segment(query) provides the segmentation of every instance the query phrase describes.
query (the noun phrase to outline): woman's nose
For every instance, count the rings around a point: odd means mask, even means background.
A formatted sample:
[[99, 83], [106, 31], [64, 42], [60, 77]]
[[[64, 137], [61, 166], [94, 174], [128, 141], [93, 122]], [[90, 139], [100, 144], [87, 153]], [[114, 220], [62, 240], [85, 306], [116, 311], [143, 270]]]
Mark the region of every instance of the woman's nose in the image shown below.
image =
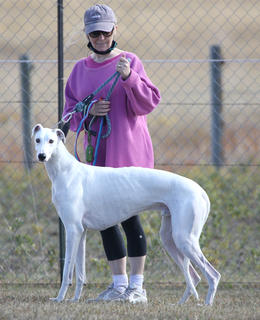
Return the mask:
[[106, 37], [102, 34], [104, 33], [100, 33], [99, 37], [97, 38], [104, 40], [105, 38]]

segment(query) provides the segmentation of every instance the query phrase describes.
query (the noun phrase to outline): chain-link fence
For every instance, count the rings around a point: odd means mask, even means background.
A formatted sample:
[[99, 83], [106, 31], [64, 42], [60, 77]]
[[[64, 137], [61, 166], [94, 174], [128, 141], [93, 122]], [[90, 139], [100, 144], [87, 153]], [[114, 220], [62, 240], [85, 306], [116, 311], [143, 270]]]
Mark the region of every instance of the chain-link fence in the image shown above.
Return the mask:
[[[149, 76], [160, 89], [162, 100], [159, 107], [149, 116], [149, 126], [155, 150], [156, 167], [170, 170], [194, 178], [208, 191], [212, 204], [212, 211], [201, 239], [201, 244], [206, 255], [221, 272], [224, 280], [258, 281], [259, 263], [259, 223], [260, 177], [259, 173], [260, 145], [260, 37], [260, 2], [256, 0], [244, 0], [216, 1], [200, 0], [164, 1], [146, 0], [113, 1], [109, 0], [105, 3], [113, 8], [118, 18], [117, 40], [119, 48], [136, 53], [142, 60]], [[32, 125], [39, 122], [51, 128], [58, 122], [57, 48], [57, 1], [26, 1], [2, 0], [0, 8], [0, 50], [1, 82], [0, 91], [1, 157], [0, 161], [1, 175], [0, 248], [0, 281], [59, 281], [59, 269], [58, 222], [56, 213], [51, 203], [51, 186], [43, 166], [35, 163], [31, 166], [29, 132]], [[66, 80], [76, 60], [88, 55], [87, 43], [83, 30], [83, 16], [85, 9], [95, 3], [91, 1], [73, 0], [64, 2], [64, 71]], [[157, 212], [143, 214], [143, 223], [148, 241], [147, 280], [166, 280], [182, 279], [166, 254], [161, 250], [158, 235], [160, 220]], [[108, 281], [109, 272], [98, 232], [88, 232], [87, 243], [87, 263], [88, 281]], [[221, 80], [216, 83], [221, 90], [217, 107], [220, 122], [217, 126], [219, 137], [217, 144], [220, 148], [221, 167], [214, 167], [214, 130], [216, 126], [212, 103], [215, 93], [212, 89], [216, 80], [212, 75], [212, 63], [216, 63]], [[219, 46], [222, 55], [217, 60], [211, 59], [210, 50], [213, 44]], [[69, 133], [67, 145], [71, 151], [76, 136]]]

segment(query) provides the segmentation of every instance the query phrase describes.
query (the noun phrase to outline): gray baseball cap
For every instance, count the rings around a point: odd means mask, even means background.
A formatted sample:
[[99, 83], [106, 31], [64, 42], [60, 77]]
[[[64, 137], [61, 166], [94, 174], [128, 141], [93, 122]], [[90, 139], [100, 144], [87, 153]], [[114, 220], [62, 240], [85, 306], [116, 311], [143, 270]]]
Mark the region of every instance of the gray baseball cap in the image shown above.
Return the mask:
[[113, 11], [109, 6], [105, 5], [101, 4], [103, 5], [95, 5], [91, 7], [85, 12], [84, 17], [85, 33], [88, 34], [91, 32], [96, 31], [103, 31], [108, 32], [112, 31], [112, 30], [114, 26], [117, 22], [116, 17]]

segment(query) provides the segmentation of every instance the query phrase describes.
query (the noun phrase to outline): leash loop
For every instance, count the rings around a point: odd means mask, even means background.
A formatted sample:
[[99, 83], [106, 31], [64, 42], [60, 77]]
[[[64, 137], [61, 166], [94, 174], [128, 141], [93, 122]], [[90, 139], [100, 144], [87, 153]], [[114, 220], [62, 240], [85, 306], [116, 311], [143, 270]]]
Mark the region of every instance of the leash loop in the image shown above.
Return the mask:
[[77, 141], [83, 124], [87, 118], [89, 114], [89, 112], [95, 102], [97, 102], [97, 100], [92, 100], [89, 105], [90, 106], [84, 106], [88, 108], [87, 109], [86, 113], [81, 120], [76, 133], [76, 137], [74, 147], [74, 153], [75, 157], [79, 162], [80, 160], [80, 159], [77, 152]]
[[[90, 122], [88, 130], [85, 127], [85, 120], [87, 119], [90, 110], [95, 102], [99, 101], [93, 99], [111, 80], [115, 78], [114, 82], [109, 90], [105, 99], [108, 102], [114, 89], [120, 77], [120, 73], [117, 71], [111, 76], [100, 86], [91, 94], [86, 97], [81, 101], [76, 104], [72, 112], [65, 115], [62, 119], [62, 121], [65, 120], [66, 122], [70, 121], [73, 114], [77, 112], [83, 112], [83, 117], [78, 127], [74, 147], [74, 153], [76, 160], [80, 161], [77, 151], [77, 142], [81, 129], [84, 123], [84, 129], [89, 132], [89, 134], [94, 136], [98, 135], [95, 149], [93, 165], [95, 165], [97, 160], [98, 151], [100, 143], [100, 140], [106, 138], [110, 135], [111, 131], [111, 122], [107, 113], [105, 116], [98, 117], [101, 119], [98, 134], [90, 128], [98, 116], [93, 116]], [[93, 150], [91, 147], [90, 142], [86, 150], [86, 154], [87, 162], [91, 162], [92, 158]], [[107, 128], [107, 132], [102, 135], [102, 131], [103, 127], [104, 119], [106, 120]], [[90, 139], [88, 136], [88, 143]]]
[[[110, 98], [114, 88], [118, 81], [120, 76], [120, 74], [117, 70], [111, 77], [105, 81], [105, 83], [100, 86], [93, 94], [95, 95], [107, 84], [114, 78], [116, 78], [115, 79], [112, 85], [109, 90], [105, 99], [107, 101], [109, 101]], [[108, 114], [102, 117], [103, 119], [102, 123], [99, 124], [103, 126], [104, 121], [104, 117], [105, 117], [106, 122], [107, 126], [107, 132], [101, 136], [103, 140], [105, 138], [106, 138], [110, 135], [111, 131], [111, 122], [109, 117]], [[97, 116], [93, 116], [89, 124], [89, 128], [88, 129], [91, 133], [91, 134], [95, 136], [98, 134], [90, 128], [92, 127], [92, 126], [94, 122], [97, 118]]]

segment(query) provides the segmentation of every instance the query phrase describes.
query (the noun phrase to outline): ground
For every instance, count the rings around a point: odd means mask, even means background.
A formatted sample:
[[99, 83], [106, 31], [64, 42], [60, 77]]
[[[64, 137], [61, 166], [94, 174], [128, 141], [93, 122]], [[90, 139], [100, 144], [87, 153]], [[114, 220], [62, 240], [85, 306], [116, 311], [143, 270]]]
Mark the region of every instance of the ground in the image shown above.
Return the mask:
[[[130, 320], [149, 319], [165, 319], [188, 320], [193, 319], [204, 320], [208, 319], [212, 320], [219, 319], [223, 320], [242, 319], [260, 319], [260, 308], [259, 304], [260, 292], [260, 283], [221, 283], [212, 307], [207, 307], [203, 305], [203, 299], [207, 289], [205, 284], [200, 284], [198, 289], [201, 299], [198, 304], [194, 299], [190, 299], [185, 305], [181, 306], [177, 305], [177, 302], [184, 290], [184, 284], [180, 283], [147, 283], [146, 288], [149, 301], [147, 305], [133, 305], [122, 303], [105, 303], [87, 304], [86, 299], [94, 296], [106, 287], [102, 285], [89, 284], [85, 287], [81, 301], [78, 303], [54, 303], [49, 301], [49, 297], [54, 297], [58, 291], [58, 285], [28, 285], [24, 284], [20, 285], [12, 285], [4, 284], [0, 285], [0, 320], [15, 319], [45, 319], [52, 320], [60, 319], [64, 320], [69, 319], [82, 319], [95, 320], [100, 319], [117, 320], [126, 319]], [[70, 288], [69, 295], [72, 295], [74, 288]]]

